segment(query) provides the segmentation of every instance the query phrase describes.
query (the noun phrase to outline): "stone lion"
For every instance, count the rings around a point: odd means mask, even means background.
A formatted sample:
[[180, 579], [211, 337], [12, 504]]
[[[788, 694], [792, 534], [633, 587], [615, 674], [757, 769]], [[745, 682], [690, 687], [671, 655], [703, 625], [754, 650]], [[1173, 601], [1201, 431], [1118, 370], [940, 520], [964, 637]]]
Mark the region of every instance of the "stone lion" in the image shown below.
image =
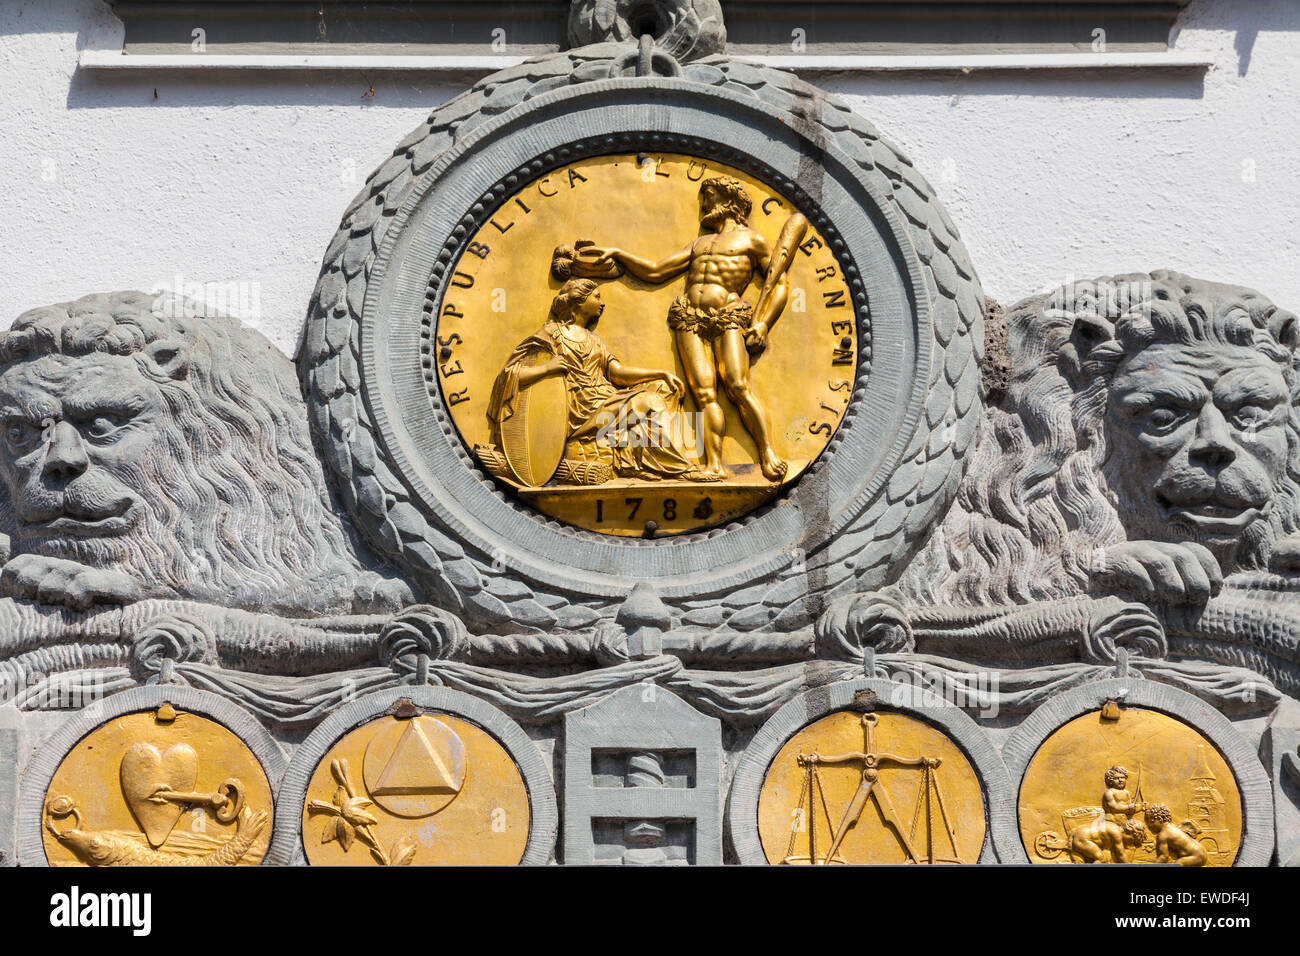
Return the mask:
[[25, 312], [0, 339], [0, 534], [7, 535], [11, 553], [0, 577], [0, 593], [75, 608], [153, 598], [175, 598], [291, 616], [388, 610], [410, 598], [405, 584], [364, 570], [352, 535], [332, 509], [291, 364], [263, 337], [226, 316], [204, 315], [137, 291], [101, 294]]
[[905, 595], [922, 604], [1015, 605], [1113, 590], [1157, 602], [1203, 601], [1218, 590], [1225, 575], [1241, 572], [1296, 571], [1300, 520], [1300, 412], [1296, 317], [1252, 290], [1159, 271], [1079, 282], [1015, 306], [1006, 314], [1010, 376], [1002, 399], [991, 407], [957, 503], [902, 582]]

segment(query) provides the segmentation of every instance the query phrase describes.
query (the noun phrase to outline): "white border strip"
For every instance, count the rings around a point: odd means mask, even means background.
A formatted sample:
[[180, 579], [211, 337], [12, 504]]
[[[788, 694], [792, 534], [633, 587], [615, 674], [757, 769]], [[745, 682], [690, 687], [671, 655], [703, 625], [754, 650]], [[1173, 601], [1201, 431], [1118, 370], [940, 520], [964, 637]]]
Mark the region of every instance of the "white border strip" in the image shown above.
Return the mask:
[[[872, 55], [804, 56], [780, 55], [736, 58], [797, 73], [864, 72], [914, 72], [923, 71], [964, 72], [998, 70], [1082, 70], [1143, 68], [1207, 69], [1215, 63], [1207, 53], [1133, 52], [1129, 53], [1059, 53], [926, 55]], [[79, 68], [90, 70], [259, 70], [282, 71], [309, 70], [397, 71], [487, 74], [525, 62], [529, 57], [517, 55], [381, 55], [253, 54], [132, 54], [116, 50], [83, 50], [79, 56]]]

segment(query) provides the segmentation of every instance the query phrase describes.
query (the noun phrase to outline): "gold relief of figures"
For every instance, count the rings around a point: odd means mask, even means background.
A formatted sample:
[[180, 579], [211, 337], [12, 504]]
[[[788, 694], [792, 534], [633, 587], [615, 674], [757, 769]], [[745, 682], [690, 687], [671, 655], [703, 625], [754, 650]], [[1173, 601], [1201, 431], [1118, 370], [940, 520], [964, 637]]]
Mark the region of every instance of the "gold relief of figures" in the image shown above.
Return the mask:
[[308, 862], [314, 865], [511, 865], [521, 862], [530, 830], [528, 793], [518, 767], [496, 739], [475, 725], [447, 714], [422, 714], [410, 707], [395, 714], [373, 720], [344, 735], [324, 756], [309, 781], [303, 813], [303, 842]]
[[[679, 412], [684, 385], [672, 372], [632, 367], [616, 358], [593, 329], [605, 307], [595, 280], [571, 278], [557, 291], [545, 326], [515, 349], [495, 382], [488, 410], [496, 445], [501, 448], [511, 477], [530, 486], [544, 484], [566, 460], [569, 480], [581, 484], [592, 483], [575, 470], [586, 464], [600, 470], [589, 472], [606, 480], [615, 475], [651, 480], [678, 478], [700, 481], [703, 473], [690, 462], [673, 437], [670, 416]], [[563, 421], [563, 430], [551, 426]]]
[[843, 419], [857, 374], [857, 325], [847, 282], [829, 245], [791, 201], [752, 176], [727, 166], [687, 155], [611, 155], [584, 160], [539, 178], [507, 199], [472, 238], [451, 272], [429, 343], [442, 396], [461, 437], [488, 471], [508, 485], [516, 498], [545, 513], [584, 528], [617, 535], [673, 534], [713, 527], [741, 516], [773, 498], [818, 458]]
[[760, 839], [769, 863], [811, 864], [975, 863], [986, 838], [985, 810], [978, 776], [963, 752], [946, 734], [919, 720], [899, 713], [860, 713], [844, 711], [819, 719], [791, 737], [773, 759], [759, 794], [758, 815]]
[[272, 797], [269, 783], [256, 757], [238, 737], [213, 720], [164, 705], [154, 711], [129, 714], [105, 723], [79, 742], [60, 764], [48, 788], [43, 813], [43, 841], [47, 860], [54, 866], [91, 866], [250, 865], [260, 862], [270, 842]]
[[1111, 707], [1073, 719], [1048, 737], [1031, 760], [1020, 789], [1019, 813], [1021, 835], [1032, 863], [1163, 863], [1187, 866], [1230, 866], [1235, 859], [1241, 838], [1241, 803], [1234, 776], [1222, 756], [1199, 732], [1178, 720], [1158, 712], [1136, 708]]

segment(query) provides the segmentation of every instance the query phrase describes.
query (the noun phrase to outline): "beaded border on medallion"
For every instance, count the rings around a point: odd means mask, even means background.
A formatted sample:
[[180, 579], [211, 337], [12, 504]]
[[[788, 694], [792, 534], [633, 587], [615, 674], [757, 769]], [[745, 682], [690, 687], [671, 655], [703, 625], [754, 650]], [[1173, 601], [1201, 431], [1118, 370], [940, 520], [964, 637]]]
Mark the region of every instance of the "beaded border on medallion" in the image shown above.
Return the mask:
[[[437, 321], [448, 287], [443, 280], [455, 269], [476, 233], [491, 220], [514, 192], [540, 177], [574, 162], [597, 157], [652, 150], [671, 151], [717, 162], [745, 171], [787, 197], [825, 239], [848, 284], [855, 319], [857, 359], [852, 390], [855, 396], [865, 385], [871, 369], [872, 349], [870, 302], [862, 277], [835, 225], [805, 189], [758, 158], [706, 138], [655, 131], [641, 131], [610, 136], [592, 136], [544, 153], [501, 179], [465, 214], [446, 240], [431, 270], [421, 318], [421, 364], [427, 390], [440, 421], [450, 422], [435, 365]], [[852, 403], [824, 447], [799, 477], [772, 499], [742, 517], [708, 529], [673, 536], [678, 542], [708, 536], [757, 519], [788, 498], [795, 485], [812, 477], [838, 446], [841, 434], [857, 416], [861, 403]], [[509, 499], [516, 511], [547, 523], [555, 520], [525, 504]], [[493, 479], [467, 446], [465, 450], [474, 468], [488, 481]]]

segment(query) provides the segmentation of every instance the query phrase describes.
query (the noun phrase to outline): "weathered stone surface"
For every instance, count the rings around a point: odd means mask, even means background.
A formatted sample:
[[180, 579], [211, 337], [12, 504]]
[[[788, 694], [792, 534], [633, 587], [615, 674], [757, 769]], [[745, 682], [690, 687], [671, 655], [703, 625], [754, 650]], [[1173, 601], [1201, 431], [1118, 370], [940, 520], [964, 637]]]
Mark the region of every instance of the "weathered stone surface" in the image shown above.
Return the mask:
[[[13, 703], [0, 717], [0, 863], [22, 843], [35, 863], [51, 757], [17, 779], [16, 767], [43, 738], [81, 690], [107, 696], [108, 710], [199, 686], [233, 709], [262, 754], [297, 749], [294, 799], [338, 736], [404, 698], [451, 709], [502, 738], [539, 799], [524, 862], [549, 862], [558, 823], [547, 760], [563, 779], [564, 863], [722, 863], [721, 800], [732, 772], [732, 845], [742, 863], [756, 859], [753, 822], [734, 809], [757, 794], [773, 752], [811, 719], [860, 703], [857, 692], [926, 699], [895, 707], [948, 733], [971, 759], [989, 808], [983, 861], [1020, 859], [1009, 839], [1010, 799], [1034, 746], [1111, 690], [1176, 714], [1223, 751], [1246, 802], [1242, 863], [1300, 860], [1295, 696], [1300, 690], [1300, 388], [1296, 318], [1252, 290], [1163, 272], [1076, 283], [1005, 310], [988, 307], [953, 223], [908, 158], [845, 105], [792, 76], [714, 55], [711, 2], [657, 4], [678, 19], [648, 58], [633, 42], [595, 44], [507, 69], [440, 107], [378, 166], [329, 241], [294, 377], [290, 362], [232, 319], [177, 310], [142, 293], [107, 293], [26, 313], [0, 339], [0, 560], [0, 687]], [[764, 177], [825, 221], [816, 225], [840, 250], [859, 343], [844, 421], [815, 467], [770, 507], [707, 533], [612, 543], [547, 522], [504, 496], [457, 441], [437, 391], [424, 388], [419, 323], [436, 308], [448, 266], [516, 188], [575, 159], [642, 150], [700, 154]], [[574, 4], [577, 31], [604, 38], [640, 33], [635, 4]], [[301, 804], [276, 817], [273, 859], [301, 863]], [[54, 753], [103, 721], [92, 703], [38, 752]], [[19, 791], [26, 823], [12, 831]]]
[[568, 23], [568, 37], [571, 47], [582, 47], [601, 42], [637, 40], [643, 33], [655, 37], [656, 45], [683, 62], [725, 52], [726, 32], [719, 0], [654, 0], [648, 3], [643, 0], [577, 0], [571, 5]]
[[702, 715], [672, 693], [650, 684], [622, 689], [591, 706], [566, 716], [564, 731], [564, 861], [567, 865], [602, 863], [719, 865], [722, 861], [721, 810], [721, 726], [718, 720]]

